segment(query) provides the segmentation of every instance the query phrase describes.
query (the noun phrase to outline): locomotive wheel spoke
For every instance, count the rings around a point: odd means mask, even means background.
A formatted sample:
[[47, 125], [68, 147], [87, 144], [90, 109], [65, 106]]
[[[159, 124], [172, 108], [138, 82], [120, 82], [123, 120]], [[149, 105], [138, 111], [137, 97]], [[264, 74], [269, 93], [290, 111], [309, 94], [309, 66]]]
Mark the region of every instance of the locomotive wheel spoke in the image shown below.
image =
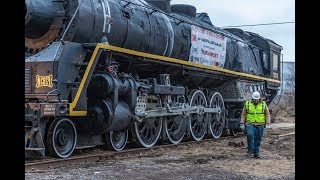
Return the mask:
[[[207, 118], [207, 113], [199, 114], [198, 114], [195, 113], [190, 115], [189, 126], [189, 130], [191, 135], [194, 140], [199, 141], [203, 138], [206, 132]], [[189, 98], [189, 102], [190, 106], [194, 106], [207, 107], [207, 101], [205, 96], [201, 90], [194, 90], [190, 93]]]
[[153, 146], [158, 140], [159, 139], [162, 127], [162, 118], [160, 117], [156, 117], [152, 118], [147, 118], [142, 120], [142, 122], [134, 122], [132, 127], [131, 129], [132, 135], [136, 143], [139, 147], [144, 147], [148, 148]]
[[221, 111], [217, 114], [213, 113], [209, 113], [209, 131], [213, 138], [219, 138], [222, 134], [225, 124], [225, 115], [223, 110], [225, 109], [223, 99], [220, 93], [216, 92], [211, 96], [210, 101], [210, 107], [214, 107], [215, 108], [220, 107]]
[[183, 139], [187, 125], [188, 119], [188, 117], [182, 117], [176, 116], [174, 117], [165, 117], [164, 120], [164, 129], [166, 133], [167, 139], [168, 137], [168, 142], [174, 144], [178, 144]]
[[[168, 143], [175, 144], [177, 144], [181, 142], [185, 134], [188, 123], [189, 117], [175, 116], [167, 116], [169, 117], [164, 117], [164, 131], [165, 131]], [[172, 98], [172, 102], [173, 106], [179, 105], [179, 103], [186, 103], [186, 99], [185, 96], [173, 96]]]

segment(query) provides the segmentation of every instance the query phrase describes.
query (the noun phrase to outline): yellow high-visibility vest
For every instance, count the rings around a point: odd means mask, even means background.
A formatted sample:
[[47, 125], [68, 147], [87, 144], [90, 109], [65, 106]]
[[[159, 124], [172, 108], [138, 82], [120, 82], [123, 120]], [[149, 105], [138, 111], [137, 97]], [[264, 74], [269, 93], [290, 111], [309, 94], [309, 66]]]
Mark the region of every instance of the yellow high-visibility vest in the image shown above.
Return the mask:
[[266, 107], [266, 105], [265, 101], [262, 101], [255, 107], [254, 103], [250, 100], [251, 101], [246, 101], [246, 117], [247, 121], [251, 123], [255, 122], [260, 123], [264, 123], [265, 121], [265, 116], [264, 112]]

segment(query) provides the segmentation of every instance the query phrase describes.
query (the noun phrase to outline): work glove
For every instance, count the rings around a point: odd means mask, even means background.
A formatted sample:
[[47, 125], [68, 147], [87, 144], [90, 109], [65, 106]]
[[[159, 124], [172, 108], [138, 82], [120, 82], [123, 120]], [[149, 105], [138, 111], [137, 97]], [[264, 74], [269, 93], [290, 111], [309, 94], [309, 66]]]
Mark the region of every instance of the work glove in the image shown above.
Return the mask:
[[271, 127], [271, 125], [270, 124], [266, 124], [265, 128], [268, 129], [272, 128]]
[[240, 128], [243, 132], [245, 130], [245, 126], [244, 123], [240, 123]]

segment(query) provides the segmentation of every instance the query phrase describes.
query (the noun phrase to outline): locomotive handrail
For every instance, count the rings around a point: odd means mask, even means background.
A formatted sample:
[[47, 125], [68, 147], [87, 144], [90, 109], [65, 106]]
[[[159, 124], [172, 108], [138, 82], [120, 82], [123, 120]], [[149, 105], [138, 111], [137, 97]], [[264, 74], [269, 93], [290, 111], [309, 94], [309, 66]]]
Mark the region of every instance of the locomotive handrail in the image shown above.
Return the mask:
[[84, 0], [82, 0], [75, 11], [70, 21], [63, 34], [60, 40], [61, 41], [63, 41], [64, 38], [72, 23], [75, 17], [78, 12], [83, 1]]
[[57, 94], [53, 94], [56, 95], [58, 97], [58, 101], [61, 102], [60, 94], [61, 94], [59, 90], [60, 89], [54, 89], [50, 91], [49, 91], [46, 96], [47, 98], [48, 103], [49, 101], [49, 95], [54, 92], [57, 91]]

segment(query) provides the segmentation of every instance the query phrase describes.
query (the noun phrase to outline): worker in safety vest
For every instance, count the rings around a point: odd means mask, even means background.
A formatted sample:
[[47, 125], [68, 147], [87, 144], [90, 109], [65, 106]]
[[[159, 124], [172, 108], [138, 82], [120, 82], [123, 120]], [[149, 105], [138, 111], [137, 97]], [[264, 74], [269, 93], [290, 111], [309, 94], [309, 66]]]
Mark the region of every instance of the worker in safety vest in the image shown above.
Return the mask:
[[240, 124], [240, 128], [244, 131], [246, 127], [248, 149], [247, 156], [251, 157], [260, 158], [259, 152], [260, 144], [262, 139], [264, 128], [270, 128], [270, 114], [267, 105], [265, 101], [261, 100], [260, 93], [256, 90], [252, 95], [252, 99], [248, 101], [246, 101], [242, 112]]

